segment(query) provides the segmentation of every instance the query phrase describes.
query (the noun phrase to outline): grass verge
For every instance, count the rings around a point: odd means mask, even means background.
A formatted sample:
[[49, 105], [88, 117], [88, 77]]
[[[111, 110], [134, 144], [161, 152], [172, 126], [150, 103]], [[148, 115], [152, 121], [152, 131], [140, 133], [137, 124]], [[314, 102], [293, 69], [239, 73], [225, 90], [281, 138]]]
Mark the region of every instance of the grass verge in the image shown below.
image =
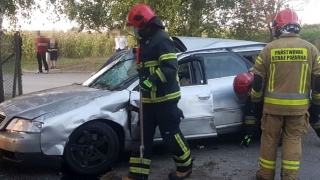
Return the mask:
[[[51, 69], [48, 71], [55, 72], [76, 72], [81, 73], [81, 72], [85, 73], [89, 73], [98, 71], [99, 69], [109, 58], [94, 58], [74, 59], [61, 58], [57, 60], [56, 67], [55, 69]], [[38, 69], [38, 64], [36, 59], [33, 61], [23, 61], [23, 59], [21, 63], [22, 71], [25, 72], [36, 72]]]

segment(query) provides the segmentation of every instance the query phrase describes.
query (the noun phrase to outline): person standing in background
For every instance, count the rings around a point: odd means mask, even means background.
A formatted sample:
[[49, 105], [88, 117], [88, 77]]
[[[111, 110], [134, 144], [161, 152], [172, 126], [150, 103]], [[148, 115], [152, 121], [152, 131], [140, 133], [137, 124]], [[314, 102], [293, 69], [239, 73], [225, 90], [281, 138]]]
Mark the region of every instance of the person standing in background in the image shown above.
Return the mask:
[[19, 43], [20, 55], [21, 60], [22, 58], [22, 39], [19, 31], [16, 31], [16, 32], [18, 39]]
[[[20, 50], [20, 55], [19, 53], [20, 57], [20, 63], [22, 59], [22, 50], [23, 52], [22, 45], [22, 39], [19, 31], [16, 31], [16, 34], [18, 39], [18, 43], [19, 43], [18, 47]], [[20, 71], [21, 75], [23, 75], [22, 70], [20, 67]]]
[[48, 65], [46, 61], [47, 43], [47, 41], [45, 37], [40, 35], [40, 31], [37, 31], [37, 35], [35, 39], [36, 52], [38, 63], [38, 72], [37, 70], [36, 74], [43, 73], [42, 68], [42, 62], [44, 65], [45, 69], [45, 73], [47, 74], [49, 70], [48, 69]]
[[128, 48], [128, 43], [126, 37], [122, 35], [121, 34], [120, 30], [116, 31], [117, 34], [115, 38], [115, 47], [116, 53], [120, 51], [125, 50]]
[[50, 56], [50, 68], [52, 69], [56, 68], [56, 63], [58, 56], [58, 43], [55, 38], [53, 34], [52, 35], [49, 39], [48, 46], [48, 51], [50, 55], [49, 58]]

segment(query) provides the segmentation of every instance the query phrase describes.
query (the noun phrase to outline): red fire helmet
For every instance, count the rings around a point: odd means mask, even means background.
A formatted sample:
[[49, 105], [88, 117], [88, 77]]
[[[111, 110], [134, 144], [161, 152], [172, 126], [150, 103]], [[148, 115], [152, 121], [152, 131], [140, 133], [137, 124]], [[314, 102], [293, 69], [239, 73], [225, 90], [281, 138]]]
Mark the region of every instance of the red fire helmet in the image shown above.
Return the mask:
[[246, 72], [248, 73], [242, 73], [236, 76], [233, 83], [233, 88], [235, 93], [239, 100], [246, 100], [248, 97], [250, 93], [252, 88], [253, 79], [253, 74], [250, 72]]

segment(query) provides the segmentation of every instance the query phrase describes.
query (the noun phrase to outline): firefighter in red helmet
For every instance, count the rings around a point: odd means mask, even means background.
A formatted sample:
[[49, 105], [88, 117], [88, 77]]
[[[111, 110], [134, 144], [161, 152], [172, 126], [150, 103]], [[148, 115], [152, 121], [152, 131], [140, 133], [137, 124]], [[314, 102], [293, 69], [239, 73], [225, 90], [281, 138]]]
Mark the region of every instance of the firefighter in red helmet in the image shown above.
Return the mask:
[[[297, 175], [299, 170], [301, 154], [301, 137], [308, 132], [309, 120], [310, 115], [310, 121], [318, 119], [320, 111], [320, 54], [317, 48], [310, 43], [301, 39], [298, 34], [301, 29], [296, 12], [287, 8], [278, 13], [275, 18], [273, 24], [274, 35], [279, 39], [270, 43], [263, 49], [255, 62], [253, 71], [254, 75], [251, 98], [253, 112], [259, 112], [263, 105], [263, 116], [261, 120], [261, 127], [262, 131], [260, 151], [260, 169], [253, 179], [260, 180], [271, 180], [275, 178], [275, 174], [277, 154], [277, 147], [281, 131], [283, 131], [281, 178], [283, 180], [297, 179]], [[310, 106], [310, 91], [312, 98]]]
[[252, 86], [253, 78], [253, 74], [250, 72], [246, 72], [248, 73], [242, 73], [236, 76], [234, 80], [233, 85], [234, 91], [237, 96], [239, 100], [244, 101], [250, 96]]
[[260, 120], [262, 116], [262, 109], [261, 109], [258, 114], [258, 110], [255, 115], [251, 110], [252, 103], [251, 102], [251, 92], [253, 79], [253, 75], [250, 71], [246, 73], [242, 73], [236, 76], [234, 80], [233, 85], [234, 91], [237, 97], [240, 101], [245, 102], [244, 111], [244, 132], [245, 134], [240, 144], [240, 148], [249, 147], [252, 138], [255, 132], [257, 125], [257, 120]]
[[129, 11], [127, 19], [127, 25], [133, 26], [137, 30], [140, 37], [139, 43], [140, 51], [138, 70], [140, 91], [142, 92], [142, 101], [144, 152], [142, 160], [139, 157], [139, 148], [140, 142], [139, 138], [133, 138], [132, 143], [133, 152], [130, 161], [130, 169], [128, 175], [121, 180], [141, 180], [148, 179], [151, 161], [153, 140], [156, 127], [158, 126], [163, 140], [172, 154], [176, 165], [176, 171], [169, 173], [168, 178], [171, 180], [181, 180], [190, 176], [192, 172], [192, 162], [190, 149], [179, 127], [181, 119], [183, 118], [183, 113], [178, 107], [178, 103], [180, 99], [180, 88], [178, 74], [178, 63], [174, 43], [172, 39], [164, 30], [164, 26], [157, 17], [149, 6], [145, 4], [138, 4]]

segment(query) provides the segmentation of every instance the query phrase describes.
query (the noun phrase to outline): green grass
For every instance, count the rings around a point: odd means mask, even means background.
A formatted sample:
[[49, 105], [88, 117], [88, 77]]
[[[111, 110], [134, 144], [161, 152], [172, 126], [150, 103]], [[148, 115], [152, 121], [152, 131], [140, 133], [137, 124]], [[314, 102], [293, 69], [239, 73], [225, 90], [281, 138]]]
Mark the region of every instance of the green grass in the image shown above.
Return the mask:
[[[100, 68], [109, 58], [108, 57], [106, 58], [94, 58], [74, 59], [62, 58], [58, 59], [58, 60], [56, 64], [56, 69], [51, 70], [49, 71], [56, 72], [78, 72], [89, 73], [94, 72], [99, 70]], [[23, 61], [23, 59], [21, 63], [22, 71], [25, 72], [31, 72], [29, 71], [36, 72], [38, 69], [38, 64], [36, 59], [33, 61]]]

